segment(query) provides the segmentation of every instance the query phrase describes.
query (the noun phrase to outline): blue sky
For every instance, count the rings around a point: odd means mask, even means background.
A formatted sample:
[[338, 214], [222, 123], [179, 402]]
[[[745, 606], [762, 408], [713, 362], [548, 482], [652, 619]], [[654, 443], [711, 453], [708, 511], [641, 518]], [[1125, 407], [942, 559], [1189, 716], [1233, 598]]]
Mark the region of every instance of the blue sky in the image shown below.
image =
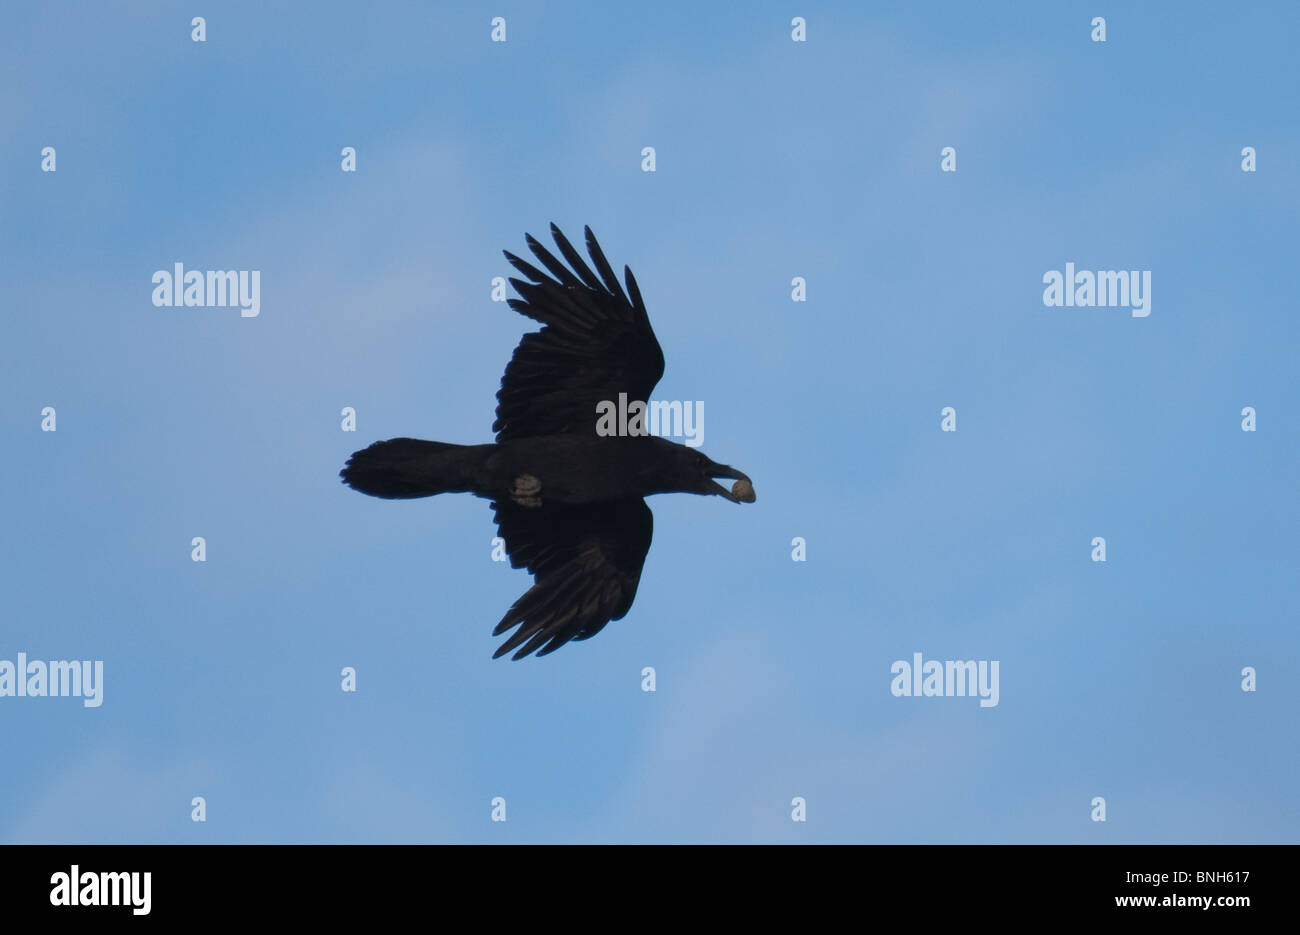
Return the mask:
[[[1300, 8], [1283, 2], [1189, 11], [1184, 5], [752, 4], [739, 13], [674, 2], [615, 12], [594, 4], [312, 6], [111, 4], [6, 6], [0, 22], [0, 266], [9, 290], [0, 355], [0, 424], [5, 434], [2, 658], [103, 659], [105, 702], [0, 697], [0, 840], [11, 842], [1294, 842], [1300, 838], [1297, 602], [1294, 252], [1300, 215], [1300, 80], [1293, 48]], [[500, 373], [529, 322], [490, 298], [490, 280], [553, 220], [574, 238], [590, 223], [614, 265], [635, 270], [668, 364], [655, 397], [705, 402], [704, 452], [754, 478], [756, 505], [682, 495], [653, 497], [656, 532], [634, 608], [595, 638], [541, 659], [492, 661], [491, 628], [531, 579], [492, 560], [488, 505], [466, 495], [387, 503], [344, 489], [336, 474], [351, 451], [390, 436], [488, 442]], [[1043, 307], [1042, 274], [1065, 266], [1152, 270], [1152, 311]], [[151, 276], [178, 261], [193, 269], [260, 269], [262, 310], [153, 307]], [[918, 652], [928, 659], [998, 660], [1001, 702], [892, 696], [890, 664]], [[1107, 42], [1090, 42], [1092, 16], [1107, 15]], [[957, 148], [957, 172], [939, 172], [941, 147]], [[489, 41], [494, 15], [507, 17], [507, 43]], [[793, 15], [807, 18], [808, 42], [789, 40]], [[190, 41], [193, 15], [207, 16], [207, 42]], [[358, 692], [340, 691], [341, 667], [356, 667]], [[357, 433], [340, 431], [341, 407], [356, 407]], [[807, 278], [807, 303], [790, 301], [792, 277]], [[340, 171], [342, 147], [356, 147], [358, 172]], [[190, 561], [191, 537], [206, 537], [207, 562]], [[942, 407], [957, 409], [958, 431], [940, 432]], [[657, 172], [641, 172], [641, 147], [656, 147]], [[1242, 147], [1257, 149], [1258, 172], [1241, 172]], [[190, 821], [192, 797], [206, 797], [207, 822]], [[1258, 431], [1241, 432], [1242, 407], [1257, 409]], [[1243, 667], [1258, 669], [1258, 691], [1240, 690]], [[642, 667], [656, 667], [657, 692], [641, 691]], [[508, 821], [490, 821], [493, 797], [506, 798]], [[56, 147], [57, 172], [40, 171], [44, 146]], [[1093, 536], [1106, 537], [1107, 562], [1091, 561]], [[57, 432], [41, 432], [43, 407], [57, 409]], [[791, 561], [793, 537], [807, 539], [807, 562]], [[793, 797], [807, 799], [807, 822], [791, 821]], [[1107, 821], [1090, 820], [1094, 796], [1106, 798]]]

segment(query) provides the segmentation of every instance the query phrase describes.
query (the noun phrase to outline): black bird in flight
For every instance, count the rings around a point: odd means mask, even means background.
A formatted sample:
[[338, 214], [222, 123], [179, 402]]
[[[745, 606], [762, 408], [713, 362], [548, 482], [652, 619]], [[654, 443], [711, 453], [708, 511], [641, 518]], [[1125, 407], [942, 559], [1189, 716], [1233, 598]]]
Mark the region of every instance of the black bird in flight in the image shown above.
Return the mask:
[[[509, 280], [521, 298], [508, 300], [511, 308], [543, 324], [541, 330], [524, 335], [506, 368], [497, 397], [494, 444], [462, 445], [403, 438], [377, 442], [351, 456], [340, 477], [355, 490], [381, 498], [402, 499], [465, 491], [490, 500], [512, 567], [526, 567], [536, 581], [511, 607], [492, 632], [494, 636], [519, 627], [495, 652], [494, 659], [515, 649], [514, 658], [551, 653], [567, 642], [589, 638], [631, 609], [652, 537], [653, 516], [643, 497], [672, 492], [720, 495], [734, 502], [754, 502], [753, 485], [744, 473], [716, 463], [694, 449], [649, 434], [601, 436], [597, 431], [598, 405], [620, 399], [647, 402], [664, 369], [664, 358], [632, 272], [625, 266], [626, 293], [589, 228], [584, 230], [595, 273], [553, 223], [550, 231], [570, 270], [529, 234], [526, 243], [550, 276], [506, 250], [505, 257], [527, 280]], [[736, 480], [730, 491], [713, 479], [719, 477]]]

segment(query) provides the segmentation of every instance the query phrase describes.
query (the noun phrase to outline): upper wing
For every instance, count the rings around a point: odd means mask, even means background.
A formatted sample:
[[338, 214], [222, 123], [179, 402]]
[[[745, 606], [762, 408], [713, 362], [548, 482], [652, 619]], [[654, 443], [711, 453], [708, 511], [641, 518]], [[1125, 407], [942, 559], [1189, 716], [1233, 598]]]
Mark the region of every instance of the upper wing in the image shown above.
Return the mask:
[[619, 393], [626, 393], [628, 401], [646, 401], [663, 373], [664, 359], [631, 270], [625, 267], [626, 295], [588, 226], [585, 231], [587, 249], [599, 273], [598, 277], [553, 223], [550, 228], [557, 246], [573, 270], [568, 269], [529, 234], [526, 239], [530, 249], [554, 279], [506, 250], [505, 256], [531, 283], [512, 278], [510, 282], [522, 298], [508, 300], [513, 309], [546, 325], [540, 331], [526, 334], [516, 349], [502, 379], [493, 431], [498, 441], [526, 437], [585, 432], [594, 434], [598, 402], [618, 402]]
[[519, 626], [494, 654], [494, 659], [520, 646], [513, 658], [518, 659], [538, 650], [538, 656], [549, 654], [567, 642], [592, 637], [611, 620], [622, 619], [633, 603], [653, 530], [653, 513], [641, 498], [633, 498], [591, 505], [529, 508], [509, 502], [493, 502], [497, 524], [514, 568], [525, 567], [536, 577], [533, 586], [513, 604], [493, 632], [494, 636]]

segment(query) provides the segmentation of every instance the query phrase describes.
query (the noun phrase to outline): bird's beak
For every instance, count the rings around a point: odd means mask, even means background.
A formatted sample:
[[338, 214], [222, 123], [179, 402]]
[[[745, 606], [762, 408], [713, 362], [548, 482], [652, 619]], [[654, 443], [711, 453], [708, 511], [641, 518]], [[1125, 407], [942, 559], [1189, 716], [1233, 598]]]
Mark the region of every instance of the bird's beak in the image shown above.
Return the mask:
[[711, 481], [711, 492], [720, 495], [733, 502], [742, 503], [755, 503], [756, 497], [752, 483], [747, 475], [728, 466], [714, 464], [709, 473], [710, 477], [720, 477], [733, 479], [737, 482], [729, 489], [715, 481]]

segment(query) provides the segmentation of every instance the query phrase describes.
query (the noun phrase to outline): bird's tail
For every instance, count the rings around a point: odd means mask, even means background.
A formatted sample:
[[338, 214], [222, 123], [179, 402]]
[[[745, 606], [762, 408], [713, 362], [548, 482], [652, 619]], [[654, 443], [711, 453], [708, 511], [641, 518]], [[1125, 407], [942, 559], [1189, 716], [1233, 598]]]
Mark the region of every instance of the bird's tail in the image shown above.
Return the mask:
[[490, 445], [470, 446], [405, 438], [377, 442], [353, 454], [340, 474], [343, 482], [354, 489], [372, 496], [390, 499], [420, 498], [450, 492], [473, 492], [474, 478]]

